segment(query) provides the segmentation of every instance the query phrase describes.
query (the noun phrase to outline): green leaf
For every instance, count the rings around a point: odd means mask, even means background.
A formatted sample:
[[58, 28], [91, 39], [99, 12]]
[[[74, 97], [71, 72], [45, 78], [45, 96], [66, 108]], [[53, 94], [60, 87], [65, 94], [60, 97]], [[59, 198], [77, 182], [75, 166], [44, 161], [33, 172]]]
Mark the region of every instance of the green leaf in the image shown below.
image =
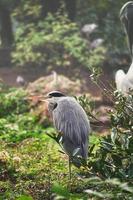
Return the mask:
[[69, 199], [70, 198], [70, 194], [68, 190], [66, 189], [68, 188], [63, 187], [60, 185], [56, 183], [55, 183], [52, 188], [52, 192], [53, 192], [62, 197], [66, 197], [64, 198]]
[[33, 200], [33, 198], [31, 196], [23, 195], [18, 198], [15, 200]]
[[88, 189], [89, 190], [85, 190], [86, 193], [92, 195], [103, 199], [111, 197], [110, 196], [110, 195], [103, 193], [92, 190]]

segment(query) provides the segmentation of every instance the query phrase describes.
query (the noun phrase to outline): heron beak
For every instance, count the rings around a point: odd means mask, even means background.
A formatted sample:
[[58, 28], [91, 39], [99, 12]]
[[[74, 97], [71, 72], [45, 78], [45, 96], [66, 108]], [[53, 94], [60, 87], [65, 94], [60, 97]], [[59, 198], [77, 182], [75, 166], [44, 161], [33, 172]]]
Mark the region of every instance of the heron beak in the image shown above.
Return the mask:
[[48, 100], [44, 99], [42, 100], [39, 101], [41, 102], [48, 102]]
[[40, 102], [48, 102], [48, 96], [44, 96], [44, 97], [41, 98], [43, 99], [40, 99]]

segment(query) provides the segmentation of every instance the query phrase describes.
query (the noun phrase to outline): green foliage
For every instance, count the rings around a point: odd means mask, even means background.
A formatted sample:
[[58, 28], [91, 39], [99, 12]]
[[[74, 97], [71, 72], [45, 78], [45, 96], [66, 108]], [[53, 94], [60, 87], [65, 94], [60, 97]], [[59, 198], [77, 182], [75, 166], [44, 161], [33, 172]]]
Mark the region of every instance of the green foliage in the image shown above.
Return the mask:
[[[111, 184], [111, 179], [117, 178], [118, 180], [113, 182], [113, 188], [111, 185], [111, 192], [114, 196], [112, 198], [118, 199], [125, 196], [125, 199], [129, 199], [132, 197], [133, 189], [132, 180], [133, 182], [133, 138], [132, 133], [133, 129], [132, 125], [133, 123], [132, 119], [133, 113], [132, 107], [133, 103], [133, 97], [132, 93], [126, 97], [117, 91], [114, 91], [114, 104], [115, 102], [114, 110], [109, 111], [111, 122], [111, 134], [103, 137], [99, 140], [99, 144], [90, 146], [89, 155], [88, 166], [90, 170], [90, 174], [97, 175], [101, 179], [105, 180], [104, 185], [103, 191], [102, 191], [101, 180], [100, 183], [100, 187], [95, 190], [99, 192], [104, 192], [105, 187], [106, 189], [105, 183], [109, 178]], [[116, 188], [115, 184], [120, 186]], [[91, 191], [90, 192], [91, 195]]]
[[31, 0], [21, 0], [15, 8], [12, 13], [12, 16], [20, 22], [30, 22], [37, 21], [41, 13], [41, 8], [42, 8], [40, 0], [34, 0], [34, 2]]
[[[100, 143], [99, 148], [95, 153], [90, 154], [92, 158], [92, 161], [90, 158], [88, 165], [88, 166], [92, 168], [92, 172], [95, 174], [97, 174], [98, 173], [100, 177], [107, 178], [119, 178], [124, 181], [128, 181], [132, 180], [133, 176], [132, 169], [133, 165], [132, 158], [132, 146], [133, 140], [130, 135], [121, 134], [115, 135], [115, 144], [114, 141], [114, 133], [113, 131], [111, 136], [107, 136], [102, 139]], [[128, 142], [130, 146], [128, 148], [127, 146]], [[111, 139], [112, 137], [112, 141]]]
[[[133, 130], [133, 96], [131, 93], [128, 98], [116, 91], [114, 94], [114, 109], [109, 112], [110, 120], [111, 124], [109, 134], [106, 136], [90, 136], [89, 158], [86, 166], [78, 170], [74, 169], [72, 181], [68, 182], [67, 171], [67, 160], [64, 154], [58, 152], [58, 145], [46, 135], [53, 136], [54, 130], [50, 127], [46, 128], [45, 125], [39, 125], [39, 119], [34, 114], [30, 112], [30, 106], [27, 100], [25, 91], [21, 89], [7, 89], [1, 85], [0, 102], [0, 199], [26, 199], [36, 199], [36, 200], [53, 198], [62, 199], [92, 199], [94, 200], [105, 199], [109, 200], [114, 199], [118, 200], [123, 199], [127, 200], [132, 199], [133, 193], [133, 138], [132, 134]], [[20, 22], [15, 37], [16, 38], [15, 49], [12, 55], [13, 62], [21, 66], [29, 64], [49, 66], [76, 66], [80, 65], [88, 67], [93, 73], [92, 77], [96, 82], [99, 75], [99, 70], [97, 67], [103, 62], [105, 55], [105, 48], [101, 47], [91, 50], [89, 42], [82, 38], [77, 24], [69, 21], [67, 17], [63, 15], [49, 15], [46, 19], [40, 18], [41, 7], [39, 0], [33, 1], [22, 0], [12, 15]], [[118, 14], [121, 7], [125, 2], [124, 0], [114, 1], [99, 1], [95, 0], [83, 1], [78, 0], [78, 15], [77, 13], [78, 24], [82, 25], [86, 23], [95, 23], [99, 25], [97, 30], [92, 37], [100, 37], [104, 39], [107, 47], [112, 53], [122, 51], [125, 44]], [[94, 103], [85, 96], [78, 98], [78, 100], [85, 109], [90, 118], [94, 118], [91, 114], [94, 108]], [[8, 1], [0, 1], [5, 4], [9, 7]], [[54, 139], [58, 142], [62, 138], [57, 137]]]
[[114, 54], [117, 53], [123, 53], [124, 49], [127, 53], [126, 43], [126, 39], [124, 39], [124, 33], [122, 25], [119, 18], [119, 12], [121, 8], [127, 1], [123, 0], [116, 0], [118, 1], [110, 0], [111, 1], [103, 0], [90, 0], [86, 1], [78, 0], [77, 7], [78, 7], [77, 14], [77, 21], [81, 23], [81, 24], [96, 23], [98, 26], [97, 32], [95, 34], [99, 37], [103, 38], [105, 40], [105, 44], [110, 53]]
[[[123, 96], [119, 91], [115, 91], [113, 96], [114, 100], [114, 109], [110, 110], [108, 114], [109, 114], [111, 123], [111, 133], [105, 136], [101, 137], [93, 137], [90, 141], [89, 156], [87, 165], [85, 169], [85, 173], [86, 177], [93, 177], [83, 181], [87, 181], [86, 185], [84, 184], [84, 190], [88, 188], [86, 191], [89, 198], [99, 199], [104, 197], [106, 199], [120, 199], [124, 196], [125, 199], [132, 199], [133, 191], [133, 183], [132, 185], [133, 177], [133, 138], [132, 133], [133, 129], [132, 125], [133, 123], [132, 118], [133, 120], [133, 111], [132, 107], [133, 103], [133, 96], [132, 92], [128, 97]], [[80, 96], [78, 100], [82, 106], [83, 106], [87, 113], [90, 118], [93, 118], [92, 114], [94, 107], [94, 103], [89, 99], [85, 96]]]
[[[127, 98], [116, 91], [114, 95], [115, 101], [115, 105], [114, 110], [109, 112], [111, 123], [111, 135], [103, 136], [90, 136], [89, 158], [86, 166], [76, 170], [73, 165], [72, 181], [68, 182], [68, 164], [65, 155], [58, 152], [59, 148], [58, 144], [47, 135], [55, 136], [54, 130], [50, 127], [46, 128], [38, 123], [38, 118], [31, 113], [29, 104], [26, 99], [26, 93], [21, 89], [14, 89], [10, 90], [3, 87], [2, 86], [0, 98], [5, 111], [3, 112], [2, 106], [0, 111], [1, 115], [0, 120], [0, 192], [1, 190], [0, 198], [5, 199], [36, 199], [36, 200], [52, 198], [65, 199], [91, 199], [98, 200], [103, 198], [110, 200], [114, 199], [118, 200], [124, 197], [125, 200], [132, 199], [133, 191], [133, 187], [132, 183], [133, 177], [133, 163], [132, 154], [133, 150], [132, 127], [132, 117], [131, 107], [133, 99], [131, 94]], [[85, 96], [78, 98], [78, 100], [85, 109], [88, 115], [94, 110], [94, 103]], [[57, 142], [61, 139], [57, 136]]]
[[95, 105], [94, 100], [93, 102], [90, 96], [88, 97], [85, 95], [82, 96], [78, 96], [80, 97], [76, 98], [77, 100], [84, 109], [86, 112], [89, 118], [90, 117], [91, 119], [91, 114], [95, 107]]
[[84, 191], [88, 194], [88, 197], [93, 199], [94, 198], [95, 200], [104, 199], [110, 200], [114, 199], [119, 200], [124, 197], [125, 200], [132, 199], [133, 192], [133, 188], [129, 186], [128, 185], [127, 183], [123, 183], [121, 182], [117, 179], [110, 179], [102, 180], [101, 178], [95, 177], [93, 177], [88, 179], [88, 184], [90, 188]]
[[[62, 179], [59, 178], [62, 170], [66, 168], [67, 161], [66, 164], [59, 156], [57, 145], [51, 141], [49, 143], [49, 137], [45, 134], [53, 132], [53, 128], [45, 128], [45, 124], [41, 126], [37, 117], [33, 115], [30, 111], [30, 106], [27, 100], [27, 96], [23, 89], [9, 89], [2, 86], [1, 88], [0, 101], [2, 105], [0, 112], [1, 113], [0, 120], [0, 199], [28, 199], [38, 199], [49, 198], [51, 194], [52, 180], [58, 180], [62, 182], [66, 182], [66, 169], [62, 175], [61, 174]], [[58, 163], [58, 166], [54, 163]]]
[[5, 90], [4, 92], [3, 87], [2, 85], [1, 89], [2, 91], [0, 95], [0, 117], [2, 117], [6, 115], [16, 114], [20, 114], [21, 112], [21, 114], [29, 110], [28, 105], [28, 103], [25, 97], [26, 97], [26, 94], [24, 90], [20, 89], [17, 90], [13, 89]]
[[10, 142], [17, 142], [29, 137], [35, 137], [39, 134], [42, 133], [42, 127], [38, 123], [39, 120], [37, 116], [33, 116], [30, 112], [30, 105], [27, 99], [27, 95], [25, 91], [22, 89], [5, 89], [2, 85], [1, 89], [0, 100], [0, 139]]
[[25, 195], [23, 195], [18, 198], [15, 200], [33, 200], [33, 198], [29, 196]]
[[69, 192], [69, 190], [67, 188], [63, 187], [62, 186], [57, 184], [58, 183], [55, 183], [52, 188], [52, 192], [56, 193], [55, 194], [55, 196], [57, 199], [64, 200], [62, 199], [77, 200], [87, 200], [87, 196], [84, 192], [84, 194], [76, 194], [75, 192], [75, 194], [71, 192]]
[[80, 35], [79, 29], [76, 24], [69, 21], [66, 16], [60, 16], [58, 15], [54, 16], [50, 15], [43, 21], [41, 21], [37, 24], [32, 23], [27, 25], [24, 24], [19, 27], [16, 34], [16, 48], [12, 55], [13, 61], [19, 65], [32, 64], [42, 64], [56, 66], [62, 66], [77, 65], [81, 64], [92, 69], [92, 65], [94, 67], [100, 65], [104, 58], [105, 49], [101, 47], [94, 50], [89, 49], [89, 47], [84, 39]]
[[[75, 23], [66, 20], [64, 9], [61, 6], [59, 9], [60, 13], [60, 17], [53, 16], [53, 20], [51, 17], [45, 18], [45, 5], [43, 1], [37, 0], [23, 0], [19, 1], [13, 0], [7, 1], [1, 0], [0, 3], [10, 9], [15, 22], [14, 26], [16, 29], [16, 20], [18, 23], [18, 30], [14, 32], [16, 40], [15, 45], [16, 48], [12, 54], [13, 60], [17, 65], [34, 64], [52, 65], [59, 66], [76, 65], [81, 64], [91, 68], [91, 66], [99, 66], [103, 61], [105, 57], [105, 52], [107, 48], [109, 50], [109, 54], [113, 55], [113, 59], [115, 54], [123, 53], [123, 48], [127, 54], [126, 41], [126, 36], [124, 40], [124, 33], [119, 17], [119, 11], [122, 6], [127, 1], [123, 0], [112, 1], [114, 0], [107, 1], [105, 0], [89, 0], [84, 2], [80, 0], [76, 1], [76, 7], [77, 7]], [[88, 46], [89, 40], [86, 45], [86, 43], [83, 39], [80, 34], [79, 26], [90, 23], [96, 23], [98, 26], [97, 30], [90, 36], [90, 40], [96, 38], [103, 38], [105, 42], [104, 43], [104, 47], [92, 50]], [[62, 4], [64, 4], [66, 0], [61, 0]], [[49, 6], [52, 8], [52, 5]], [[51, 26], [51, 29], [48, 27]]]

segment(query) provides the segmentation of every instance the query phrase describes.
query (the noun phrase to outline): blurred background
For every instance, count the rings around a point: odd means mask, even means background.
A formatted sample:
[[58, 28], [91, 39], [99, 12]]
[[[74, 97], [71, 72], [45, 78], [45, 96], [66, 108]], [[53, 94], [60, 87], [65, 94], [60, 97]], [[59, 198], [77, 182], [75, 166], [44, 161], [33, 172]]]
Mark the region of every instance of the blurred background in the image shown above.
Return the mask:
[[[85, 1], [77, 0], [58, 0], [54, 1], [50, 0], [0, 0], [0, 77], [8, 86], [18, 86], [22, 84], [32, 82], [43, 76], [53, 75], [53, 79], [57, 79], [61, 74], [63, 75], [72, 81], [77, 81], [80, 87], [79, 91], [91, 93], [95, 96], [100, 96], [100, 92], [90, 79], [89, 75], [95, 70], [103, 70], [102, 79], [107, 86], [110, 80], [113, 81], [115, 72], [118, 68], [122, 68], [126, 69], [130, 60], [123, 28], [119, 18], [119, 11], [122, 5], [128, 1], [120, 0], [115, 1], [113, 0], [89, 0]], [[50, 88], [46, 90], [52, 90]]]

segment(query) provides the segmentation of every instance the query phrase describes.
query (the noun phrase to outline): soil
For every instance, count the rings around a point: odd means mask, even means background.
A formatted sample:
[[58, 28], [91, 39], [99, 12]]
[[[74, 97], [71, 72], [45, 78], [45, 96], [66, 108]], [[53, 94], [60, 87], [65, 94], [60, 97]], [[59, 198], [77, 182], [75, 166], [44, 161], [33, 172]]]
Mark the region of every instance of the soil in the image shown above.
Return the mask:
[[[58, 74], [60, 75], [61, 74], [67, 77], [71, 80], [74, 81], [78, 79], [81, 83], [82, 87], [82, 93], [89, 93], [93, 96], [98, 97], [102, 96], [102, 92], [96, 84], [94, 83], [93, 82], [90, 77], [90, 73], [88, 69], [82, 68], [62, 67], [59, 68], [59, 67], [52, 69], [51, 67], [50, 69], [45, 67], [33, 67], [29, 66], [21, 68], [22, 67], [13, 67], [10, 66], [6, 67], [0, 67], [0, 77], [5, 84], [11, 87], [20, 87], [20, 85], [16, 82], [17, 76], [22, 76], [27, 83], [28, 83], [32, 82], [41, 77], [45, 77], [51, 74], [52, 74], [53, 70]], [[107, 87], [109, 86], [109, 82], [113, 80], [113, 75], [112, 73], [108, 71], [104, 71], [102, 77], [101, 75], [101, 79], [105, 86]]]

